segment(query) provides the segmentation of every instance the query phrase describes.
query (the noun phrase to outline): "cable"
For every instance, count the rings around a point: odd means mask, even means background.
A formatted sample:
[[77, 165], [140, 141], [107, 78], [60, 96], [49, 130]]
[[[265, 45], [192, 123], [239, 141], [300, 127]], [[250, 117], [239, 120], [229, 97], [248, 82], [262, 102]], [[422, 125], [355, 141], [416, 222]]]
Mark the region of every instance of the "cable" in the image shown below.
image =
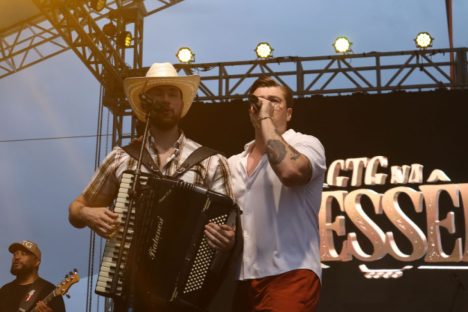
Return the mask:
[[0, 143], [23, 142], [30, 141], [38, 141], [53, 140], [66, 139], [85, 138], [94, 138], [98, 136], [112, 136], [112, 134], [100, 134], [98, 135], [81, 135], [71, 136], [51, 137], [35, 138], [15, 139], [0, 140]]
[[[94, 231], [90, 230], [89, 244], [88, 267], [88, 275], [87, 296], [86, 301], [87, 305], [86, 312], [91, 312], [92, 310], [93, 281], [94, 267], [95, 253], [95, 249], [96, 235]], [[99, 97], [100, 99], [98, 113], [97, 123], [97, 127], [95, 147], [95, 169], [97, 169], [99, 165], [100, 161], [100, 153], [102, 132], [103, 100], [103, 87], [101, 83]]]

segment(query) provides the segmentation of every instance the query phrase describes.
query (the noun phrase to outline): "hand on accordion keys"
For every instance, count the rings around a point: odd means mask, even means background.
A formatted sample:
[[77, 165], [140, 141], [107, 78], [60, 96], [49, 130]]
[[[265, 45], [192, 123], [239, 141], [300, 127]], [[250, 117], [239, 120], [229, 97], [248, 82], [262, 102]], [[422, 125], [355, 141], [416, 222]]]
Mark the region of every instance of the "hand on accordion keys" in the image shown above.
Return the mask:
[[219, 225], [214, 223], [210, 223], [205, 226], [204, 234], [205, 234], [207, 238], [208, 245], [213, 248], [220, 251], [229, 251], [233, 247], [235, 240], [235, 229], [228, 225], [224, 224]]
[[86, 220], [87, 225], [100, 236], [107, 239], [111, 237], [115, 233], [118, 228], [119, 222], [118, 218], [118, 214], [113, 212], [107, 207], [83, 207], [83, 213]]

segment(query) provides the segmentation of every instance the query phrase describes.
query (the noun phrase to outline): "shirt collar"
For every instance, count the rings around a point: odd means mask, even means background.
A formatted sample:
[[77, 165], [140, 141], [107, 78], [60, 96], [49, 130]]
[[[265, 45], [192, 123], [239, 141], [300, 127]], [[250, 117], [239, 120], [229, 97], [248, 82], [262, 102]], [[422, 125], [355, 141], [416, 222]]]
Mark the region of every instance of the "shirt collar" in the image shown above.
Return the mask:
[[[176, 141], [173, 146], [175, 148], [174, 152], [168, 159], [165, 166], [166, 168], [172, 161], [176, 161], [176, 165], [178, 165], [182, 149], [185, 144], [186, 140], [186, 136], [182, 130], [180, 130], [180, 135], [178, 139]], [[150, 134], [148, 137], [147, 144], [146, 142], [146, 147], [153, 159], [157, 156], [157, 152], [158, 151], [153, 148], [154, 141], [155, 143], [155, 138]]]
[[[179, 137], [173, 145], [176, 150], [177, 153], [179, 153], [181, 148], [184, 144], [186, 140], [186, 137], [183, 131], [181, 129], [180, 131], [180, 135]], [[153, 147], [155, 140], [155, 138], [150, 134], [149, 134], [147, 143], [147, 147], [157, 153], [157, 152]]]

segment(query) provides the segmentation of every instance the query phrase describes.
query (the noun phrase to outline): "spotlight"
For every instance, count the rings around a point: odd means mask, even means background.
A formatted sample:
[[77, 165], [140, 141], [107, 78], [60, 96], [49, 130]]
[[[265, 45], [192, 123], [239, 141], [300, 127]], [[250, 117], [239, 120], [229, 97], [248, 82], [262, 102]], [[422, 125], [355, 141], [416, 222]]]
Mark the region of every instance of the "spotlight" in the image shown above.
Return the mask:
[[274, 49], [272, 47], [269, 43], [265, 42], [261, 42], [256, 46], [255, 51], [258, 58], [269, 58], [273, 56], [272, 53]]
[[105, 34], [109, 37], [114, 37], [117, 31], [117, 29], [115, 25], [111, 22], [108, 22], [110, 23], [104, 25], [102, 29]]
[[90, 3], [90, 7], [94, 9], [94, 10], [99, 12], [100, 11], [104, 9], [106, 5], [106, 0], [91, 0]]
[[131, 46], [133, 38], [132, 39], [132, 35], [129, 31], [125, 31], [118, 34], [117, 39], [117, 45], [122, 48], [127, 48]]
[[428, 32], [420, 32], [416, 37], [414, 40], [416, 44], [417, 48], [424, 49], [431, 47], [432, 47], [432, 41], [434, 40]]
[[351, 51], [351, 47], [352, 43], [348, 38], [344, 36], [339, 36], [341, 37], [337, 37], [334, 42], [333, 45], [334, 48], [336, 53], [346, 53]]
[[177, 51], [176, 56], [180, 63], [190, 63], [195, 61], [195, 55], [191, 49], [187, 47], [182, 47]]

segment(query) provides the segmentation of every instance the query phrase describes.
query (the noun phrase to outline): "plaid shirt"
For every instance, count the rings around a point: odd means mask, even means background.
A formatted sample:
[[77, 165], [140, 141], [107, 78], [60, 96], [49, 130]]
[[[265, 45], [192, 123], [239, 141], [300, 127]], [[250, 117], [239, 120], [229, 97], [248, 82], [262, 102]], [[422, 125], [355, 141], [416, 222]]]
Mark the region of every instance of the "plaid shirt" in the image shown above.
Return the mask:
[[[115, 147], [109, 154], [94, 174], [91, 180], [82, 193], [86, 200], [92, 204], [98, 196], [101, 203], [103, 201], [111, 203], [117, 194], [123, 172], [127, 170], [136, 170], [137, 160], [131, 157], [120, 147]], [[183, 181], [204, 187], [217, 192], [224, 194], [233, 198], [231, 185], [229, 168], [225, 157], [219, 154], [217, 154], [207, 158], [187, 171], [180, 177]], [[182, 133], [174, 145], [175, 149], [174, 153], [168, 158], [166, 163], [163, 168], [160, 168], [162, 174], [171, 176], [182, 164], [188, 156], [201, 145], [189, 139]], [[154, 139], [150, 136], [145, 146], [155, 163], [158, 164], [158, 155], [153, 146]], [[150, 171], [143, 164], [141, 171], [147, 173]]]

